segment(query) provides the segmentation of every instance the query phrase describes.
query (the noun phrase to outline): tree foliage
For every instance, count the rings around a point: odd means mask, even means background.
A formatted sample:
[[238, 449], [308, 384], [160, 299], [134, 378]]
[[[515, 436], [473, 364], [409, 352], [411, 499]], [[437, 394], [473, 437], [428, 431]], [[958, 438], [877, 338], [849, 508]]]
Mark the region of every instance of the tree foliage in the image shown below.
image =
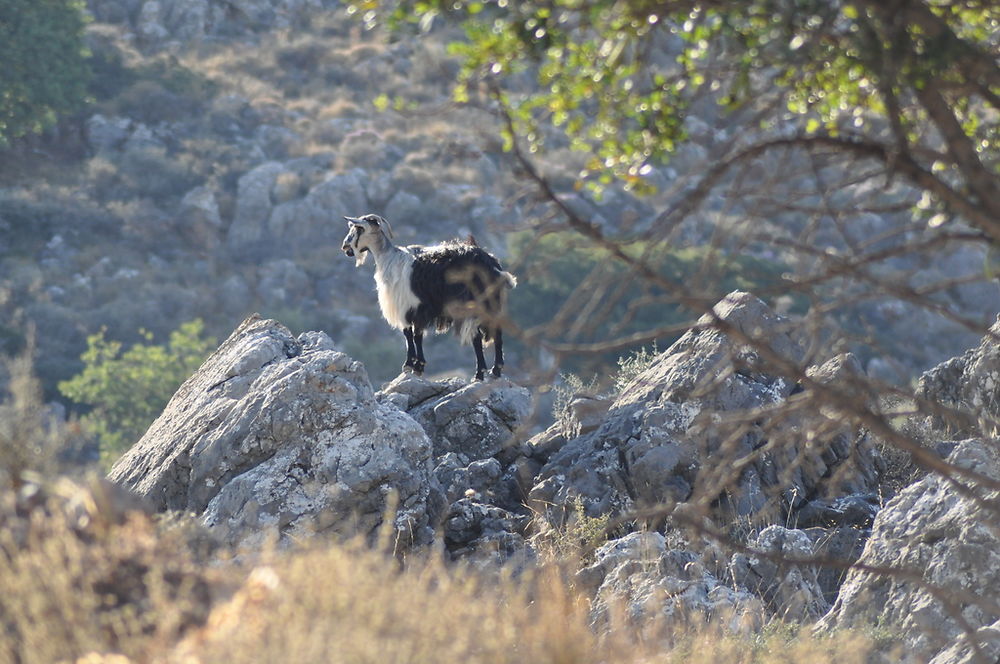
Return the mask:
[[79, 403], [94, 407], [82, 420], [99, 436], [103, 463], [109, 464], [142, 435], [150, 424], [160, 413], [178, 387], [197, 369], [205, 358], [217, 345], [215, 339], [204, 335], [204, 326], [200, 318], [183, 324], [171, 334], [166, 345], [153, 344], [153, 333], [141, 331], [148, 344], [135, 344], [124, 351], [122, 342], [106, 339], [104, 330], [88, 338], [88, 349], [80, 356], [86, 366], [80, 374], [58, 385], [63, 395]]
[[[574, 147], [594, 154], [580, 176], [582, 182], [609, 183], [616, 177], [641, 190], [646, 172], [665, 161], [686, 137], [684, 120], [695, 99], [708, 93], [727, 109], [751, 109], [759, 115], [760, 132], [746, 137], [760, 141], [732, 158], [792, 143], [873, 160], [927, 192], [927, 221], [938, 226], [957, 214], [1000, 242], [1000, 67], [1000, 9], [986, 0], [759, 0], [737, 3], [691, 0], [656, 2], [648, 0], [391, 0], [369, 1], [352, 5], [372, 25], [384, 20], [398, 28], [411, 23], [430, 30], [438, 16], [462, 23], [467, 39], [452, 46], [465, 63], [455, 96], [465, 100], [484, 82], [512, 119], [506, 141], [523, 140], [533, 152], [545, 149], [546, 125], [559, 126]], [[518, 85], [525, 75], [535, 78], [535, 86]]]
[[12, 139], [39, 132], [54, 123], [59, 115], [76, 110], [85, 99], [90, 74], [83, 39], [84, 18], [82, 12], [84, 3], [80, 0], [0, 0], [0, 95], [0, 145]]

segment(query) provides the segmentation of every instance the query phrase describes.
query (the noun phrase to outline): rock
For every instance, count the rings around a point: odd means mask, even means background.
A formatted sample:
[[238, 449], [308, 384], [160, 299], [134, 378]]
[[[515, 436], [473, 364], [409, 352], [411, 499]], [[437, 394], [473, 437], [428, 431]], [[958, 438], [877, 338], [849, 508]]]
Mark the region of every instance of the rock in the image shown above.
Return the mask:
[[416, 196], [404, 190], [399, 190], [389, 199], [385, 206], [385, 214], [387, 219], [405, 221], [413, 224], [413, 220], [420, 219], [424, 213], [422, 201]]
[[200, 249], [210, 250], [219, 244], [222, 227], [222, 223], [217, 200], [211, 188], [201, 186], [193, 189], [184, 196], [180, 204], [179, 219], [180, 231], [191, 244]]
[[133, 122], [130, 118], [122, 117], [107, 117], [101, 114], [95, 114], [88, 119], [85, 124], [85, 132], [88, 145], [95, 153], [114, 151], [121, 148], [130, 135], [133, 127]]
[[472, 554], [482, 557], [485, 553], [495, 558], [497, 562], [503, 562], [518, 554], [527, 554], [528, 550], [521, 534], [531, 518], [525, 515], [517, 515], [495, 506], [477, 502], [471, 499], [462, 499], [455, 502], [450, 506], [444, 525], [445, 544], [454, 558], [467, 557]]
[[310, 290], [311, 282], [306, 272], [293, 261], [285, 258], [269, 261], [261, 266], [258, 274], [259, 278], [257, 289], [259, 297], [265, 302], [272, 305], [279, 305], [285, 302], [298, 299]]
[[764, 619], [764, 608], [760, 599], [748, 592], [732, 588], [719, 580], [706, 569], [695, 552], [684, 549], [668, 549], [663, 535], [656, 532], [636, 532], [603, 545], [594, 554], [595, 562], [577, 573], [577, 580], [582, 588], [593, 592], [591, 620], [599, 628], [608, 625], [613, 612], [623, 608], [626, 620], [643, 630], [660, 629], [667, 635], [684, 623], [699, 625], [713, 621], [736, 633], [759, 629]]
[[403, 405], [403, 399], [392, 395], [405, 395], [405, 406], [401, 406], [422, 426], [433, 442], [435, 455], [440, 456], [453, 451], [466, 463], [495, 456], [503, 450], [517, 444], [516, 431], [531, 412], [531, 394], [524, 388], [516, 385], [504, 378], [488, 381], [468, 383], [457, 379], [444, 382], [435, 382], [407, 374], [402, 374], [383, 388], [378, 398]]
[[828, 561], [832, 564], [823, 564], [818, 568], [817, 579], [827, 603], [832, 605], [846, 576], [850, 566], [860, 558], [864, 545], [871, 533], [870, 529], [865, 529], [850, 527], [841, 527], [827, 528], [814, 527], [802, 529], [812, 542], [815, 555], [818, 560]]
[[827, 527], [832, 526], [842, 526], [860, 528], [870, 527], [879, 509], [878, 498], [876, 494], [857, 494], [831, 499], [822, 498], [809, 501], [795, 513], [795, 525], [800, 528], [819, 526]]
[[[759, 523], [782, 523], [811, 496], [831, 499], [875, 490], [880, 459], [868, 439], [814, 411], [782, 413], [769, 422], [767, 415], [745, 415], [780, 405], [796, 388], [790, 381], [767, 371], [767, 365], [755, 349], [733, 341], [704, 316], [695, 327], [659, 356], [620, 392], [598, 429], [563, 443], [550, 435], [530, 448], [551, 453], [529, 497], [534, 508], [556, 527], [578, 496], [590, 517], [617, 513], [637, 507], [659, 506], [696, 499], [702, 504], [717, 503], [716, 514], [721, 523], [753, 516]], [[764, 340], [773, 352], [793, 363], [802, 361], [802, 351], [791, 336], [788, 322], [750, 294], [734, 292], [716, 305], [714, 312], [724, 323], [749, 336]], [[835, 383], [861, 371], [855, 360], [849, 356], [836, 358], [810, 372], [819, 383]], [[815, 428], [821, 433], [814, 436], [802, 436]]]
[[253, 316], [244, 321], [195, 374], [184, 383], [145, 435], [116, 462], [108, 478], [150, 501], [159, 510], [183, 510], [198, 513], [205, 524], [223, 529], [232, 540], [297, 537], [315, 532], [373, 536], [390, 510], [396, 510], [392, 527], [399, 546], [430, 543], [443, 503], [432, 469], [431, 442], [413, 419], [394, 407], [378, 403], [362, 365], [335, 351], [329, 338], [317, 332], [297, 339], [280, 324]]
[[163, 41], [169, 37], [169, 33], [165, 27], [161, 24], [161, 4], [156, 0], [147, 0], [142, 6], [138, 17], [135, 24], [136, 32], [140, 40], [144, 43], [155, 43]]
[[[731, 577], [738, 586], [750, 589], [764, 599], [775, 614], [788, 621], [812, 621], [823, 615], [829, 608], [817, 578], [817, 571], [814, 566], [782, 562], [773, 558], [738, 553], [733, 556], [730, 568]], [[813, 541], [802, 530], [790, 530], [780, 526], [769, 526], [759, 533], [749, 544], [754, 550], [772, 556], [794, 560], [807, 560], [815, 557]]]
[[[900, 492], [879, 512], [859, 562], [867, 567], [900, 570], [896, 573], [876, 573], [859, 569], [851, 570], [831, 611], [819, 622], [822, 630], [879, 625], [900, 632], [908, 650], [919, 661], [928, 661], [955, 645], [955, 659], [938, 661], [961, 661], [956, 644], [962, 640], [966, 627], [976, 630], [995, 624], [1000, 617], [994, 589], [1000, 588], [1000, 532], [996, 527], [996, 503], [1000, 492], [982, 487], [967, 479], [955, 477], [964, 490], [938, 474], [931, 474]], [[995, 441], [971, 439], [960, 442], [948, 458], [948, 462], [995, 480], [1000, 479], [1000, 448]]]
[[[930, 664], [977, 664], [981, 662], [993, 662], [1000, 661], [1000, 620], [989, 626], [983, 627], [975, 631], [973, 635], [963, 634], [957, 638], [949, 647], [942, 651], [930, 661]], [[974, 641], [978, 649], [974, 645], [969, 641]]]
[[280, 162], [269, 161], [259, 165], [239, 178], [237, 186], [236, 206], [234, 216], [227, 233], [226, 243], [234, 252], [260, 251], [268, 239], [267, 224], [274, 203], [272, 193], [279, 176], [286, 171]]
[[996, 335], [1000, 334], [1000, 316], [991, 328], [988, 335], [984, 336], [979, 346], [968, 350], [960, 356], [945, 361], [920, 376], [916, 395], [960, 412], [946, 422], [939, 415], [931, 416], [931, 422], [935, 427], [944, 429], [952, 436], [963, 436], [978, 435], [978, 419], [984, 414], [993, 418], [1000, 418], [1000, 345], [996, 340]]

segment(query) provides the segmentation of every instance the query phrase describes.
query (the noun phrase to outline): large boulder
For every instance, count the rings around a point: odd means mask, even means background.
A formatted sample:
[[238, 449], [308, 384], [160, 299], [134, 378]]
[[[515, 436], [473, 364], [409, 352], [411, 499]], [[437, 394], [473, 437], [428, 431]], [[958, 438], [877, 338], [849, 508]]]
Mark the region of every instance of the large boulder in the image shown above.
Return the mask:
[[[875, 492], [880, 459], [869, 440], [833, 415], [814, 409], [784, 407], [798, 385], [771, 369], [765, 355], [773, 354], [801, 367], [805, 354], [793, 336], [791, 324], [749, 293], [733, 292], [715, 306], [713, 315], [722, 321], [721, 327], [708, 315], [636, 376], [620, 393], [597, 428], [565, 442], [551, 431], [528, 444], [535, 451], [543, 449], [547, 460], [530, 495], [533, 507], [553, 525], [560, 525], [568, 507], [580, 502], [590, 517], [680, 502], [692, 502], [713, 513], [721, 523], [748, 519], [757, 524], [785, 523], [812, 500]], [[833, 386], [858, 377], [863, 371], [850, 355], [837, 357], [809, 371], [814, 382]], [[726, 327], [757, 341], [757, 346], [746, 345], [726, 334]]]
[[834, 606], [819, 624], [824, 629], [880, 625], [900, 633], [915, 661], [952, 662], [969, 661], [968, 630], [981, 632], [995, 660], [998, 643], [996, 625], [1000, 617], [1000, 605], [995, 601], [1000, 584], [1000, 529], [998, 525], [996, 480], [1000, 480], [1000, 445], [994, 440], [967, 439], [958, 443], [946, 460], [956, 468], [969, 470], [992, 481], [992, 488], [967, 478], [930, 474], [901, 492], [880, 511], [859, 562], [864, 567], [850, 571]]
[[235, 541], [249, 535], [291, 537], [319, 531], [374, 536], [388, 514], [396, 514], [391, 525], [399, 545], [429, 543], [440, 515], [442, 499], [433, 471], [431, 442], [416, 421], [393, 406], [378, 402], [362, 365], [336, 350], [326, 334], [311, 332], [295, 337], [279, 323], [254, 316], [246, 319], [180, 388], [148, 431], [112, 468], [109, 478], [150, 501], [158, 510], [183, 510], [198, 513], [207, 525], [223, 527]]

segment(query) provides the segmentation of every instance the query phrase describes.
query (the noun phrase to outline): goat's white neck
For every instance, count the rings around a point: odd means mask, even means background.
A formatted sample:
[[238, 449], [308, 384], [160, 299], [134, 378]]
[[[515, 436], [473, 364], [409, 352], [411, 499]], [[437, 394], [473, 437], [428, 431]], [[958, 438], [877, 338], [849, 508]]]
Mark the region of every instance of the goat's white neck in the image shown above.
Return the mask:
[[406, 315], [409, 310], [414, 309], [419, 305], [419, 300], [413, 292], [411, 286], [411, 280], [414, 258], [410, 252], [393, 244], [387, 237], [384, 236], [378, 246], [370, 249], [375, 261], [375, 280], [380, 308], [384, 317], [390, 325], [397, 329], [402, 329], [407, 326]]

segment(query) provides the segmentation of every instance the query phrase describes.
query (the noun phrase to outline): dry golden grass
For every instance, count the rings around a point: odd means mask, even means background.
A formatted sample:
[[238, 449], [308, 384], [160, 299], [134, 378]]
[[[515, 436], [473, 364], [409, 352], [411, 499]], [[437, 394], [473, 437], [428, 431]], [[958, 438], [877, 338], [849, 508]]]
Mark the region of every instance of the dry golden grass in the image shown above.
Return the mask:
[[[5, 524], [0, 546], [0, 627], [8, 637], [0, 641], [0, 662], [152, 662], [197, 664], [254, 662], [339, 663], [429, 663], [447, 662], [584, 664], [667, 663], [862, 663], [871, 648], [869, 640], [854, 634], [819, 639], [777, 624], [760, 635], [737, 635], [724, 632], [719, 621], [671, 631], [663, 624], [636, 629], [623, 623], [600, 635], [589, 627], [587, 599], [574, 590], [564, 570], [552, 564], [518, 578], [445, 563], [434, 557], [414, 558], [401, 565], [398, 560], [357, 543], [317, 543], [305, 549], [253, 554], [253, 568], [222, 560], [209, 563], [192, 554], [185, 529], [165, 529], [155, 519], [117, 507], [111, 491], [101, 483], [89, 489], [63, 483], [52, 492], [47, 508]], [[9, 503], [2, 513], [13, 515]]]

